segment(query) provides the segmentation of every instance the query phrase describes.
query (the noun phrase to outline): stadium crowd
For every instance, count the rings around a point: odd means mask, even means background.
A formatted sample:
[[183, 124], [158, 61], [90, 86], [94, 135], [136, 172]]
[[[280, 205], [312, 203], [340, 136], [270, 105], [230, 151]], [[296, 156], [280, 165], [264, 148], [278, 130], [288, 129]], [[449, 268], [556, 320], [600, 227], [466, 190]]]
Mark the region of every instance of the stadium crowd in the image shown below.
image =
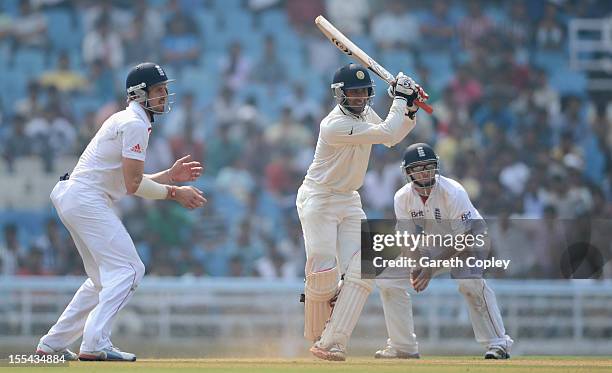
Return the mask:
[[[0, 97], [0, 152], [4, 165], [1, 178], [31, 171], [14, 167], [21, 157], [37, 158], [43, 165], [42, 172], [59, 176], [71, 170], [58, 169], [57, 158], [79, 155], [106, 117], [125, 106], [124, 78], [129, 67], [143, 60], [159, 61], [177, 81], [171, 86], [177, 101], [171, 113], [156, 119], [147, 154], [146, 171], [167, 168], [175, 158], [188, 154], [205, 163], [205, 176], [199, 183], [210, 203], [200, 212], [187, 212], [174, 203], [127, 198], [119, 204], [120, 213], [151, 276], [252, 276], [293, 279], [303, 275], [304, 256], [301, 229], [295, 211], [295, 193], [312, 158], [320, 121], [334, 104], [329, 86], [332, 74], [346, 59], [314, 28], [313, 19], [322, 13], [391, 71], [403, 69], [428, 90], [435, 114], [418, 113], [418, 127], [396, 148], [374, 147], [369, 171], [360, 193], [369, 218], [393, 218], [393, 193], [405, 182], [399, 168], [403, 148], [417, 140], [433, 144], [442, 161], [442, 172], [462, 182], [479, 211], [492, 218], [494, 238], [509, 233], [514, 217], [548, 220], [557, 218], [608, 219], [612, 218], [612, 130], [609, 97], [586, 91], [584, 74], [568, 69], [568, 23], [572, 18], [609, 16], [611, 5], [605, 1], [398, 1], [353, 0], [348, 8], [343, 0], [228, 1], [169, 0], [129, 1], [8, 0], [0, 2], [0, 67], [6, 85]], [[13, 219], [15, 207], [1, 210], [3, 234], [0, 238], [1, 275], [59, 275], [84, 273], [74, 245], [48, 204], [30, 212], [46, 222], [36, 229], [27, 229]], [[544, 252], [533, 256], [515, 276], [546, 272], [554, 246], [555, 229], [543, 224], [539, 234]], [[374, 107], [383, 118], [390, 103], [380, 80]]]

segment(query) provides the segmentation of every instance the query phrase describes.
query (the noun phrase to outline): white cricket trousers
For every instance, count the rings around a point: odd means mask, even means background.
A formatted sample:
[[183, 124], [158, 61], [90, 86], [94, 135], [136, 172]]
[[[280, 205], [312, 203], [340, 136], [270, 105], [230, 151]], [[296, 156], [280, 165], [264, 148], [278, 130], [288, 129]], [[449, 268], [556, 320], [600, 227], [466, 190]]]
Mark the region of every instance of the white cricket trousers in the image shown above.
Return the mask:
[[61, 220], [70, 233], [82, 259], [88, 278], [80, 287], [56, 323], [40, 341], [57, 350], [65, 349], [82, 335], [81, 351], [99, 351], [112, 345], [110, 338], [112, 321], [120, 310], [124, 307], [143, 277], [145, 270], [144, 265], [138, 255], [132, 240], [119, 218], [112, 209], [112, 202], [105, 194], [73, 180], [59, 181], [51, 193], [51, 199]]
[[360, 197], [357, 191], [345, 193], [330, 192], [305, 181], [298, 191], [296, 201], [296, 205], [303, 231], [307, 259], [314, 259], [315, 266], [313, 270], [317, 271], [327, 269], [336, 265], [340, 273], [344, 274], [353, 255], [360, 253], [361, 245], [361, 219], [367, 219], [362, 207]]

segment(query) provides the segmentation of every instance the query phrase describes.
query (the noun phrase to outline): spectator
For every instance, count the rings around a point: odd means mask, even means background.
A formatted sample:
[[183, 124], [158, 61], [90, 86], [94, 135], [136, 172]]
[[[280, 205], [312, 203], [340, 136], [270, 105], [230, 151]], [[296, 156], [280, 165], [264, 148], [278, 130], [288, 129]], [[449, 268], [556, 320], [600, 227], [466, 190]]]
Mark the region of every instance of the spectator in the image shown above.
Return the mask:
[[290, 160], [286, 153], [279, 151], [273, 155], [265, 170], [266, 186], [268, 191], [278, 199], [280, 199], [290, 193], [295, 192], [292, 180], [292, 170]]
[[216, 176], [219, 171], [225, 167], [233, 163], [235, 159], [241, 156], [242, 146], [239, 142], [231, 140], [228, 135], [229, 129], [229, 125], [223, 124], [218, 127], [216, 136], [212, 136], [206, 143], [206, 155], [204, 164], [206, 165], [206, 173], [210, 176]]
[[177, 205], [170, 205], [166, 203], [156, 203], [154, 209], [148, 209], [146, 217], [147, 231], [155, 231], [159, 236], [160, 243], [165, 247], [179, 247], [185, 242], [186, 238], [190, 232], [192, 221], [184, 210]]
[[535, 106], [546, 110], [550, 116], [557, 116], [560, 111], [560, 99], [558, 91], [554, 90], [548, 82], [548, 77], [545, 70], [541, 68], [534, 68], [532, 76], [532, 99]]
[[85, 113], [84, 118], [81, 122], [81, 124], [78, 128], [76, 143], [76, 149], [75, 153], [82, 154], [86, 147], [89, 143], [98, 130], [102, 123], [97, 123], [95, 120], [95, 112], [92, 110], [90, 110]]
[[197, 27], [194, 20], [179, 7], [179, 11], [169, 18], [167, 25], [168, 32], [162, 41], [162, 48], [163, 60], [168, 64], [180, 72], [184, 67], [196, 65], [200, 57], [202, 41]]
[[313, 118], [317, 120], [321, 119], [322, 111], [321, 104], [306, 94], [305, 91], [304, 83], [298, 82], [294, 82], [293, 87], [292, 94], [288, 96], [287, 100], [285, 102], [285, 107], [290, 107], [294, 118], [297, 122], [304, 123], [308, 120], [308, 117]]
[[260, 59], [255, 65], [251, 72], [253, 82], [256, 82], [265, 86], [270, 90], [274, 91], [279, 86], [283, 84], [287, 77], [286, 72], [286, 68], [283, 62], [279, 58], [277, 52], [277, 48], [275, 40], [272, 35], [266, 35], [264, 43], [264, 52]]
[[257, 268], [257, 263], [260, 259], [265, 258], [266, 252], [262, 244], [257, 236], [252, 234], [251, 222], [248, 218], [242, 220], [238, 225], [238, 235], [233, 245], [233, 251], [235, 256], [240, 257], [244, 265], [244, 273], [248, 276], [252, 276], [256, 273], [255, 268]]
[[401, 174], [396, 167], [386, 167], [385, 163], [381, 160], [374, 163], [372, 168], [367, 172], [364, 181], [363, 190], [364, 200], [368, 201], [367, 206], [375, 210], [368, 212], [368, 216], [372, 216], [372, 218], [381, 217], [383, 211], [393, 205], [393, 199], [388, 197], [395, 194], [397, 187], [398, 176], [401, 180]]
[[508, 278], [523, 279], [533, 275], [533, 269], [536, 264], [536, 258], [533, 252], [533, 242], [530, 241], [528, 225], [533, 224], [531, 221], [512, 218], [511, 214], [507, 211], [503, 211], [497, 219], [490, 219], [488, 230], [492, 247], [492, 251], [491, 255], [497, 258], [510, 259], [510, 265], [504, 274], [504, 278]]
[[450, 15], [449, 10], [449, 2], [445, 0], [436, 0], [433, 4], [431, 11], [428, 10], [420, 24], [420, 34], [427, 35], [427, 44], [433, 50], [445, 50], [450, 51], [453, 45], [453, 40], [455, 29], [455, 22]]
[[234, 90], [238, 90], [244, 88], [247, 83], [250, 76], [251, 68], [251, 63], [248, 57], [243, 54], [242, 44], [238, 41], [235, 41], [229, 44], [227, 54], [221, 59], [220, 64], [221, 70], [223, 75], [222, 79], [226, 82], [227, 86]]
[[129, 30], [124, 36], [124, 50], [125, 60], [128, 65], [136, 65], [142, 61], [155, 61], [159, 60], [158, 51], [159, 40], [148, 37], [149, 33], [145, 26], [145, 20], [140, 17], [135, 17], [130, 26]]
[[560, 50], [565, 43], [565, 32], [564, 27], [559, 20], [557, 5], [551, 2], [548, 2], [545, 7], [544, 15], [537, 25], [535, 38], [536, 42], [536, 48], [544, 50]]
[[507, 18], [502, 23], [500, 30], [506, 38], [507, 37], [510, 44], [519, 48], [524, 49], [528, 47], [533, 33], [533, 26], [528, 14], [526, 5], [524, 0], [517, 0], [509, 3], [509, 13]]
[[27, 90], [27, 97], [24, 98], [18, 101], [15, 106], [15, 113], [25, 119], [28, 120], [32, 119], [35, 116], [42, 114], [43, 107], [43, 103], [41, 102], [40, 95], [42, 90], [38, 82], [34, 80], [28, 81]]
[[132, 19], [131, 23], [138, 22], [138, 20], [142, 20], [142, 29], [145, 31], [142, 35], [144, 44], [146, 45], [157, 46], [162, 37], [165, 33], [166, 26], [159, 9], [146, 0], [137, 0], [133, 1], [134, 9], [132, 13]]
[[195, 107], [195, 98], [193, 92], [188, 92], [183, 95], [180, 107], [170, 112], [163, 128], [164, 133], [169, 140], [170, 147], [175, 160], [187, 154], [191, 154], [194, 159], [201, 160], [204, 156], [204, 142], [205, 138], [204, 127], [204, 116], [202, 112]]
[[83, 42], [83, 61], [90, 66], [97, 60], [101, 60], [105, 68], [117, 69], [122, 67], [124, 61], [123, 46], [120, 36], [112, 28], [110, 19], [103, 15], [96, 21], [94, 30], [88, 32], [85, 36]]
[[226, 193], [232, 196], [241, 202], [245, 203], [256, 186], [256, 182], [255, 180], [246, 167], [246, 161], [241, 157], [234, 159], [233, 163], [221, 169], [216, 179], [216, 186], [218, 190], [222, 190]]
[[46, 223], [46, 227], [45, 232], [34, 240], [33, 247], [41, 252], [42, 256], [42, 266], [45, 271], [58, 273], [62, 263], [62, 259], [66, 259], [67, 256], [65, 250], [66, 246], [66, 241], [64, 238], [55, 218], [49, 218]]
[[590, 129], [583, 139], [581, 146], [583, 152], [585, 164], [589, 166], [584, 168], [585, 176], [592, 182], [597, 183], [603, 179], [606, 167], [612, 167], [612, 143], [610, 135], [612, 132], [612, 124], [607, 117], [603, 108], [599, 108], [589, 127]]
[[542, 217], [544, 209], [543, 195], [540, 180], [541, 176], [536, 174], [531, 174], [529, 180], [527, 181], [525, 189], [522, 196], [522, 214], [525, 218], [532, 219], [538, 219]]
[[20, 0], [19, 5], [19, 15], [12, 23], [12, 28], [10, 34], [13, 38], [12, 43], [12, 56], [14, 56], [16, 51], [20, 48], [28, 48], [43, 49], [48, 53], [47, 23], [45, 18], [40, 11], [33, 9], [31, 0]]
[[194, 252], [194, 256], [203, 267], [206, 274], [213, 277], [226, 276], [230, 275], [230, 258], [233, 256], [227, 246], [227, 237], [225, 231], [220, 232], [220, 234], [214, 237], [209, 237], [206, 239], [200, 235], [199, 231], [196, 231]]
[[224, 123], [231, 123], [237, 119], [237, 113], [239, 109], [239, 105], [238, 105], [234, 90], [230, 86], [224, 85], [221, 89], [219, 93], [216, 97], [213, 103], [212, 108], [217, 124]]
[[324, 14], [324, 0], [311, 0], [307, 1], [299, 0], [287, 0], [286, 5], [286, 9], [290, 24], [298, 33], [302, 34], [306, 32], [306, 29], [311, 28], [313, 20], [319, 15]]
[[367, 22], [370, 11], [370, 2], [366, 0], [351, 0], [349, 7], [344, 0], [326, 0], [326, 11], [325, 13], [333, 24], [343, 32], [350, 36], [363, 35], [367, 28]]
[[291, 108], [285, 107], [282, 111], [280, 122], [272, 125], [265, 130], [265, 139], [269, 145], [280, 148], [295, 149], [303, 147], [307, 145], [311, 142], [311, 135], [304, 125], [295, 121], [293, 117]]
[[43, 262], [43, 253], [36, 248], [31, 248], [28, 253], [28, 255], [23, 256], [17, 275], [22, 276], [47, 276], [55, 274], [45, 269]]
[[464, 47], [469, 50], [476, 46], [482, 38], [489, 34], [493, 29], [493, 23], [487, 15], [486, 16], [482, 10], [484, 4], [478, 0], [471, 0], [467, 3], [468, 15], [461, 20], [458, 26], [458, 30], [461, 41]]
[[327, 80], [331, 79], [328, 76], [339, 66], [340, 57], [338, 52], [332, 48], [329, 48], [329, 40], [320, 32], [311, 28], [305, 36], [307, 59], [307, 65], [317, 73], [329, 78], [325, 79]]
[[14, 224], [6, 224], [4, 227], [4, 241], [0, 247], [0, 260], [1, 264], [0, 269], [0, 274], [3, 276], [10, 276], [15, 274], [18, 272], [19, 264], [19, 257], [24, 254], [23, 249], [20, 244], [18, 238], [18, 227]]
[[96, 59], [88, 66], [88, 79], [91, 85], [91, 90], [90, 95], [103, 102], [106, 102], [113, 99], [115, 90], [113, 70], [107, 66], [102, 59]]
[[398, 0], [385, 0], [383, 13], [376, 15], [372, 18], [371, 27], [372, 38], [379, 48], [383, 50], [398, 49], [418, 49], [420, 37], [419, 23], [415, 17], [410, 14], [405, 2]]
[[7, 163], [7, 165], [10, 173], [15, 172], [14, 165], [15, 159], [31, 155], [33, 153], [32, 140], [26, 133], [26, 120], [18, 114], [13, 120], [13, 124], [12, 129], [9, 133], [2, 147], [3, 149], [2, 155]]
[[452, 93], [452, 103], [459, 109], [469, 110], [483, 97], [483, 88], [479, 81], [470, 76], [468, 69], [464, 66], [457, 68], [455, 78], [449, 83], [449, 87]]
[[69, 55], [67, 51], [62, 51], [59, 56], [56, 70], [47, 71], [38, 79], [42, 87], [54, 87], [62, 93], [71, 93], [77, 91], [82, 91], [88, 88], [88, 83], [85, 77], [75, 70], [71, 68]]

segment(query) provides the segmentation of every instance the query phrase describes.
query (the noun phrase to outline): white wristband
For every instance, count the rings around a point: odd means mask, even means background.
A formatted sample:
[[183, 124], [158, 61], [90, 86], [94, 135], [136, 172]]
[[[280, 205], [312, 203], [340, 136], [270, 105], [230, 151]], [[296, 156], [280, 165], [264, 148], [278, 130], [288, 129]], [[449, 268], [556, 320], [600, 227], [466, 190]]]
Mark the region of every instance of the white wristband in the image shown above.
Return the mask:
[[140, 197], [147, 199], [151, 199], [155, 200], [166, 199], [168, 194], [168, 190], [165, 185], [156, 182], [145, 176], [144, 175], [136, 192], [134, 194]]

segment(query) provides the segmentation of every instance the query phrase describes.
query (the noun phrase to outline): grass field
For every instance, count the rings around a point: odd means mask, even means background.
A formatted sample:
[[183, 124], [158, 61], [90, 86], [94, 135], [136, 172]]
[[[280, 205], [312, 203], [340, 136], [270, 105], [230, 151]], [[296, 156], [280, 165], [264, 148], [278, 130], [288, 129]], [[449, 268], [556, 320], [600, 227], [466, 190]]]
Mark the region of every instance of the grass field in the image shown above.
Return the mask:
[[[133, 363], [89, 362], [74, 362], [68, 367], [57, 367], [48, 371], [46, 367], [23, 367], [16, 372], [60, 372], [64, 371], [77, 372], [183, 372], [232, 373], [236, 372], [245, 373], [281, 373], [289, 372], [304, 373], [308, 372], [389, 373], [399, 372], [420, 373], [448, 373], [452, 372], [487, 373], [511, 373], [536, 372], [540, 373], [595, 372], [612, 372], [612, 358], [571, 356], [563, 357], [537, 356], [517, 357], [507, 361], [488, 361], [475, 357], [426, 357], [419, 360], [383, 361], [370, 358], [350, 358], [345, 362], [324, 362], [313, 358], [291, 359], [143, 359]], [[8, 368], [0, 368], [1, 371]]]

